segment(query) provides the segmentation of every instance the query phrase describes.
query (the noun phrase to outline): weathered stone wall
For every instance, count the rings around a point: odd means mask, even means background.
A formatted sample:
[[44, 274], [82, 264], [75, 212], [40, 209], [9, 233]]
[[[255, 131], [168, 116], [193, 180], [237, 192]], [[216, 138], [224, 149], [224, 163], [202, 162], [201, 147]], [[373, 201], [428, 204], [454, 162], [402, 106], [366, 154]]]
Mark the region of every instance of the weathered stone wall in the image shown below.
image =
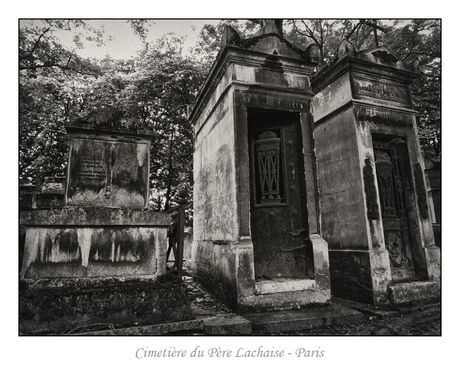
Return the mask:
[[237, 257], [234, 251], [234, 245], [238, 238], [238, 219], [236, 199], [237, 191], [236, 181], [235, 144], [233, 116], [233, 99], [229, 91], [230, 77], [231, 73], [228, 69], [211, 95], [209, 103], [204, 107], [203, 111], [195, 125], [194, 180], [194, 240], [192, 250], [192, 262], [196, 276], [211, 289], [221, 296], [231, 305], [236, 304], [237, 286]]
[[95, 137], [94, 134], [72, 134], [70, 143], [68, 173], [68, 181], [66, 191], [66, 204], [74, 206], [107, 207], [130, 207], [145, 208], [148, 203], [148, 176], [150, 159], [150, 141], [118, 136], [99, 135]]
[[348, 108], [317, 125], [314, 132], [314, 138], [317, 145], [316, 154], [318, 165], [318, 180], [320, 193], [323, 236], [328, 243], [330, 249], [339, 249], [356, 250], [369, 248], [369, 241], [367, 233], [367, 223], [362, 181], [362, 168], [360, 164], [360, 154], [358, 148], [354, 118], [352, 109]]
[[36, 282], [26, 281], [21, 281], [20, 285], [19, 304], [20, 321], [19, 330], [20, 335], [66, 334], [70, 332], [80, 332], [91, 328], [96, 329], [110, 326], [119, 327], [152, 324], [194, 319], [184, 286], [173, 282], [158, 281], [148, 278], [118, 278], [42, 279]]
[[166, 234], [169, 218], [168, 214], [144, 210], [136, 211], [125, 209], [66, 208], [62, 209], [22, 212], [21, 217], [21, 224], [25, 229], [25, 233], [21, 269], [21, 278], [34, 279], [45, 277], [84, 277], [142, 275], [158, 276], [165, 272]]
[[[195, 276], [221, 298], [229, 304], [240, 309], [245, 308], [279, 309], [291, 308], [310, 303], [326, 303], [330, 298], [327, 245], [320, 235], [315, 166], [309, 117], [309, 101], [312, 95], [308, 77], [314, 65], [305, 59], [295, 50], [278, 38], [274, 40], [268, 37], [247, 41], [245, 48], [226, 47], [213, 67], [191, 115], [195, 128], [194, 177], [194, 239], [192, 251], [192, 261]], [[257, 294], [254, 267], [254, 247], [251, 235], [251, 197], [248, 115], [249, 109], [265, 109], [269, 112], [274, 110], [299, 114], [302, 137], [302, 152], [304, 160], [308, 217], [313, 250], [314, 276], [317, 280], [306, 279], [295, 285], [298, 292], [290, 292], [292, 285], [271, 285], [274, 292]]]
[[[218, 105], [210, 117], [209, 123], [203, 126], [196, 137], [194, 175], [196, 183], [200, 183], [194, 189], [194, 202], [197, 209], [194, 218], [194, 231], [195, 239], [200, 240], [225, 241], [235, 241], [237, 237], [236, 199], [234, 133], [230, 96], [226, 95]], [[205, 154], [210, 151], [214, 154]]]
[[[410, 282], [412, 278], [439, 280], [439, 255], [435, 246], [426, 201], [426, 191], [423, 176], [423, 165], [409, 85], [416, 76], [384, 48], [380, 48], [340, 58], [336, 63], [320, 72], [311, 83], [316, 94], [313, 103], [315, 126], [314, 134], [318, 167], [323, 234], [329, 245], [331, 268], [332, 294], [370, 303], [380, 304], [389, 303], [388, 286], [392, 283], [405, 281]], [[390, 197], [394, 194], [383, 185], [379, 189], [376, 164], [378, 154], [383, 155], [383, 149], [391, 150], [395, 161], [393, 174], [399, 197]], [[407, 246], [411, 258], [404, 261], [414, 267], [405, 269], [396, 262], [390, 267], [390, 247], [395, 258], [395, 249]], [[382, 214], [383, 200], [388, 201], [386, 206], [391, 207], [391, 199], [402, 214], [400, 218], [386, 214], [385, 221]], [[380, 171], [379, 181], [385, 175]]]

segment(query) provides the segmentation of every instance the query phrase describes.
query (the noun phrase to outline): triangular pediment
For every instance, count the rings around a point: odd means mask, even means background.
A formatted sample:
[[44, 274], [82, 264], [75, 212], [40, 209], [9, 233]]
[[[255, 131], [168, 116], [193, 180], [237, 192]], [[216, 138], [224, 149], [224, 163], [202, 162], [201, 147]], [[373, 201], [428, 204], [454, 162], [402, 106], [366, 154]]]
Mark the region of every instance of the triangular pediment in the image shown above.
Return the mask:
[[272, 55], [276, 55], [280, 57], [285, 57], [298, 60], [317, 62], [317, 52], [311, 46], [305, 50], [298, 48], [276, 33], [269, 33], [246, 39], [239, 38], [238, 32], [228, 25], [224, 33], [224, 46], [231, 46], [247, 50], [259, 52]]
[[267, 34], [262, 36], [261, 36], [244, 40], [247, 46], [245, 48], [252, 51], [256, 51], [265, 53], [270, 54], [276, 54], [279, 56], [302, 60], [305, 60], [305, 52], [297, 48], [284, 39], [282, 39], [279, 35], [275, 34]]

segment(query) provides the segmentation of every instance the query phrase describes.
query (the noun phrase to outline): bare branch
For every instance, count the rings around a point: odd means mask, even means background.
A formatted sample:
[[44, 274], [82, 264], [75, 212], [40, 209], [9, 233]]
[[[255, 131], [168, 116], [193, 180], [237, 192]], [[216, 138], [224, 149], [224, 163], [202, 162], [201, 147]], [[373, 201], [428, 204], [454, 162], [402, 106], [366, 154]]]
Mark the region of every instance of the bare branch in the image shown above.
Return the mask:
[[30, 52], [23, 54], [22, 56], [20, 55], [19, 61], [21, 61], [28, 58], [32, 56], [34, 51], [35, 51], [44, 35], [52, 28], [50, 27], [48, 28], [42, 32], [42, 33], [35, 42]]
[[[348, 40], [353, 34], [361, 25], [361, 22], [357, 22], [359, 23], [356, 23], [352, 30], [347, 34], [349, 35], [345, 35], [345, 39], [347, 39]], [[344, 31], [345, 33], [345, 30]]]

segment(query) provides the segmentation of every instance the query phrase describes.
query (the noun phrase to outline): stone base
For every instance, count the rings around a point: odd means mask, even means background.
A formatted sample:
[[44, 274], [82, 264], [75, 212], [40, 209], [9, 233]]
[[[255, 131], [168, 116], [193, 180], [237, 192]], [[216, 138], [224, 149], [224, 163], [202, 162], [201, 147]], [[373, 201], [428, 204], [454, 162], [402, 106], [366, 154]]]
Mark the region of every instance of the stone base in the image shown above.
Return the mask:
[[271, 280], [255, 281], [253, 250], [253, 245], [250, 239], [238, 242], [225, 242], [195, 241], [193, 245], [192, 258], [193, 276], [211, 292], [231, 308], [238, 311], [246, 313], [260, 311], [269, 311], [293, 309], [308, 305], [323, 304], [329, 301], [331, 297], [328, 266], [327, 244], [319, 235], [313, 234], [311, 238], [313, 245], [313, 249], [315, 269], [315, 279], [276, 278]]
[[102, 327], [110, 325], [114, 328], [190, 320], [194, 318], [189, 304], [184, 286], [171, 281], [156, 281], [148, 277], [124, 278], [99, 278], [41, 279], [35, 282], [31, 280], [23, 280], [20, 284], [19, 307], [19, 331], [20, 335], [57, 334], [67, 334], [89, 326], [97, 326]]
[[440, 296], [440, 292], [438, 284], [434, 281], [421, 281], [419, 282], [402, 283], [389, 286], [389, 290], [390, 298], [392, 304], [400, 304], [423, 300], [437, 298]]
[[282, 278], [275, 280], [268, 280], [260, 281], [255, 283], [255, 294], [257, 295], [278, 293], [282, 292], [295, 291], [300, 291], [307, 290], [315, 286], [316, 283], [315, 280], [307, 279], [291, 279]]
[[313, 329], [341, 323], [358, 323], [364, 320], [364, 314], [355, 310], [338, 304], [327, 304], [329, 305], [312, 306], [301, 310], [247, 314], [242, 316], [251, 322], [252, 326], [252, 333], [255, 335], [276, 335], [280, 334]]
[[[245, 297], [239, 298], [238, 311], [241, 312], [259, 312], [283, 310], [297, 309], [309, 305], [317, 305], [326, 303], [330, 301], [331, 294], [329, 289], [320, 289], [314, 280], [303, 280], [304, 282], [313, 283], [313, 285], [303, 290], [287, 291], [280, 291], [279, 289], [288, 289], [297, 286], [300, 280], [293, 280], [282, 283], [276, 283], [278, 287], [278, 291], [276, 292], [264, 294], [256, 294]], [[258, 288], [256, 282], [256, 291], [261, 289]]]
[[111, 208], [97, 208], [70, 207], [58, 209], [21, 212], [20, 275], [21, 279], [59, 278], [74, 277], [79, 278], [92, 277], [159, 276], [166, 272], [167, 227], [170, 222], [170, 214], [147, 210]]
[[369, 304], [374, 304], [374, 296], [372, 279], [371, 274], [372, 273], [369, 253], [362, 251], [348, 251], [330, 250], [329, 254], [332, 296], [343, 298]]

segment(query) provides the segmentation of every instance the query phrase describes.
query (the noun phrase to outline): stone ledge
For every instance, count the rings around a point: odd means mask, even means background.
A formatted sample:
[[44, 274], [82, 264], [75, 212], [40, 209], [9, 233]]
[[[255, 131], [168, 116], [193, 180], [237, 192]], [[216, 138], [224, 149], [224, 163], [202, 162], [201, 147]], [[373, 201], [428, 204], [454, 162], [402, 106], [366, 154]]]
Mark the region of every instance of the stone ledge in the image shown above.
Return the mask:
[[357, 311], [340, 305], [333, 304], [329, 305], [311, 307], [301, 310], [296, 310], [249, 314], [243, 316], [252, 323], [253, 333], [261, 335], [266, 334], [275, 334], [307, 330], [339, 323], [350, 322], [361, 322], [364, 318], [363, 313]]
[[103, 208], [81, 207], [74, 207], [70, 206], [59, 209], [47, 210], [24, 211], [20, 215], [20, 224], [27, 226], [75, 226], [79, 227], [92, 226], [132, 226], [165, 227], [170, 225], [170, 214], [165, 212], [154, 211], [146, 209], [130, 208]]
[[318, 288], [316, 289], [310, 288], [305, 290], [289, 291], [258, 295], [254, 294], [245, 297], [241, 297], [238, 302], [238, 312], [241, 313], [266, 312], [272, 311], [291, 310], [308, 306], [321, 305], [329, 302], [331, 298], [330, 290]]
[[191, 320], [187, 321], [184, 321], [160, 324], [155, 325], [137, 326], [125, 328], [94, 331], [83, 333], [72, 334], [72, 336], [78, 335], [83, 336], [140, 336], [151, 335], [155, 336], [171, 334], [176, 334], [184, 332], [197, 331], [203, 331], [205, 327], [202, 320]]
[[316, 288], [316, 281], [311, 279], [299, 279], [295, 280], [291, 279], [278, 279], [274, 280], [270, 280], [258, 281], [255, 284], [255, 294], [257, 295], [277, 293], [281, 292], [298, 291], [312, 289]]
[[389, 286], [390, 301], [394, 304], [400, 304], [428, 299], [436, 298], [440, 296], [440, 292], [439, 287], [435, 281], [421, 281], [419, 282], [414, 282], [397, 284]]
[[252, 327], [250, 321], [238, 315], [233, 314], [229, 315], [219, 316], [203, 319], [204, 326], [204, 330], [206, 335], [249, 335], [252, 331]]

